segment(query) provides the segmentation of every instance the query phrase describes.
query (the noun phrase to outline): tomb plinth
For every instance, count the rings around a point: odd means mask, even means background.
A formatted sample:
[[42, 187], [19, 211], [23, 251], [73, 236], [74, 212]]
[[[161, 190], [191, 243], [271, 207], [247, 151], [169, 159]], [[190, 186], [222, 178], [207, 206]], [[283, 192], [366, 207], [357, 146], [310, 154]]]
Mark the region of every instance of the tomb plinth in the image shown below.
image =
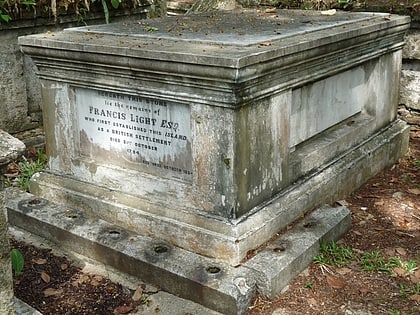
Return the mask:
[[274, 234], [311, 209], [343, 197], [384, 167], [393, 163], [408, 149], [407, 125], [396, 119], [396, 112], [403, 40], [410, 18], [385, 14], [337, 12], [333, 15], [324, 15], [320, 12], [279, 10], [273, 13], [254, 11], [234, 11], [165, 18], [68, 29], [61, 32], [20, 37], [21, 50], [33, 58], [42, 82], [43, 110], [50, 169], [34, 177], [30, 186], [33, 193], [84, 211], [86, 215], [102, 219], [196, 253], [238, 264], [250, 250], [262, 244]]

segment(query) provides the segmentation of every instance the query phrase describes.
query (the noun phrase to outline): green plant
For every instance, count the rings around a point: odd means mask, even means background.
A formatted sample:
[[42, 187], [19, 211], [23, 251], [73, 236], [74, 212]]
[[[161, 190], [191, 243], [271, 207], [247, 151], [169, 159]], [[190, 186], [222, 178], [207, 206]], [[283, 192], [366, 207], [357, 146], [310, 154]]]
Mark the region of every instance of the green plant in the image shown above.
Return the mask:
[[346, 265], [350, 263], [355, 257], [353, 250], [349, 246], [343, 245], [338, 245], [333, 241], [326, 243], [321, 243], [320, 247], [320, 251], [318, 255], [314, 257], [313, 262], [320, 264], [325, 264], [336, 267], [341, 267]]
[[309, 280], [310, 281], [306, 281], [304, 285], [305, 288], [312, 289], [314, 286], [314, 282]]
[[413, 271], [417, 269], [417, 263], [414, 261], [408, 261], [408, 262], [404, 264], [404, 267], [407, 273], [413, 272]]
[[22, 273], [24, 265], [24, 258], [21, 252], [17, 249], [12, 249], [11, 252], [11, 256], [12, 268], [15, 273], [16, 276], [18, 276]]
[[[98, 0], [65, 0], [61, 1], [53, 0], [49, 1], [33, 0], [0, 0], [0, 22], [9, 22], [14, 18], [19, 17], [23, 11], [32, 10], [34, 13], [39, 12], [45, 12], [50, 14], [56, 19], [58, 14], [70, 12], [74, 12], [77, 17], [79, 22], [84, 22], [84, 15], [90, 10], [90, 6]], [[123, 0], [100, 0], [99, 2], [102, 6], [106, 23], [109, 23], [109, 9], [108, 4], [109, 2], [114, 9], [118, 9], [120, 5], [123, 1], [129, 6], [135, 7], [139, 4], [136, 1], [130, 2]]]
[[38, 150], [36, 160], [30, 161], [23, 156], [23, 161], [19, 163], [20, 173], [16, 180], [17, 186], [23, 190], [27, 191], [29, 188], [29, 182], [31, 177], [36, 173], [41, 171], [46, 168], [47, 163], [47, 159], [46, 155], [41, 151], [43, 150]]
[[405, 315], [408, 313], [402, 312], [402, 314], [399, 310], [395, 309], [391, 309], [389, 312], [390, 315]]
[[355, 1], [356, 0], [337, 0], [338, 7], [342, 9], [350, 9]]
[[12, 18], [9, 11], [12, 10], [24, 10], [31, 9], [36, 5], [36, 1], [34, 0], [22, 0], [18, 1], [14, 0], [4, 0], [0, 1], [0, 23], [1, 25], [1, 21], [8, 22], [12, 19]]
[[11, 16], [9, 14], [7, 10], [8, 2], [8, 0], [2, 0], [4, 1], [0, 1], [0, 23], [1, 25], [1, 21], [9, 22], [11, 20]]
[[420, 283], [415, 284], [411, 286], [401, 283], [399, 285], [399, 295], [404, 298], [416, 294], [420, 294]]
[[[102, 5], [104, 13], [105, 20], [108, 25], [109, 23], [109, 11], [108, 7], [107, 2], [106, 0], [101, 0]], [[122, 0], [111, 0], [111, 6], [115, 9], [117, 9], [119, 6]], [[92, 0], [92, 3], [96, 1], [97, 0]]]
[[384, 257], [380, 251], [375, 251], [373, 252], [367, 252], [362, 255], [360, 259], [360, 265], [362, 266], [362, 270], [372, 272], [384, 272], [390, 274], [393, 272], [392, 268], [397, 267], [402, 267], [402, 263], [400, 259], [396, 257], [392, 257], [388, 259]]

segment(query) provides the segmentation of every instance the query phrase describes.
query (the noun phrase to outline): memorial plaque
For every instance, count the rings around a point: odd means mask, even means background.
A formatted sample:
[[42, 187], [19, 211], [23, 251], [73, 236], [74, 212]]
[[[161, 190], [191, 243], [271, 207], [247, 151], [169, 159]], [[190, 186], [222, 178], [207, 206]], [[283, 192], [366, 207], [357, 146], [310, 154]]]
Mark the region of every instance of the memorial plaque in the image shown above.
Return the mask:
[[88, 156], [98, 161], [115, 163], [122, 166], [144, 171], [161, 176], [185, 179], [190, 180], [192, 172], [190, 113], [190, 105], [171, 102], [164, 100], [114, 92], [80, 88], [76, 88], [76, 100], [81, 143], [79, 152], [83, 156]]

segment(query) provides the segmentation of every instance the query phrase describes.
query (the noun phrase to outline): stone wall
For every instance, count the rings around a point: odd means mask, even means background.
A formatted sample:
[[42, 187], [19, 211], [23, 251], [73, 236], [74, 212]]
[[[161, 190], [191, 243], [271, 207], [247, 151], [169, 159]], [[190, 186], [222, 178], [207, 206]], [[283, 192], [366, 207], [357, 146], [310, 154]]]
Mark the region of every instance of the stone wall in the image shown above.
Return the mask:
[[400, 88], [400, 104], [404, 104], [407, 109], [411, 110], [420, 111], [420, 24], [414, 24], [407, 35], [406, 40], [406, 45], [403, 51], [403, 63]]
[[[64, 28], [76, 26], [83, 26], [75, 15], [69, 15], [67, 16], [59, 16], [56, 21], [46, 18], [24, 19], [0, 24], [0, 40], [1, 44], [0, 57], [0, 94], [2, 98], [0, 102], [0, 128], [12, 134], [37, 128], [42, 126], [42, 110], [40, 90], [41, 90], [39, 81], [35, 74], [36, 70], [31, 60], [27, 57], [22, 55], [18, 42], [17, 37], [32, 34], [58, 31]], [[110, 18], [111, 22], [130, 19], [143, 19], [152, 16], [157, 15], [161, 12], [165, 13], [165, 1], [154, 0], [144, 2], [145, 4], [135, 9], [110, 12]], [[90, 15], [82, 22], [90, 25], [97, 24], [104, 24], [104, 19], [103, 12], [99, 12]]]

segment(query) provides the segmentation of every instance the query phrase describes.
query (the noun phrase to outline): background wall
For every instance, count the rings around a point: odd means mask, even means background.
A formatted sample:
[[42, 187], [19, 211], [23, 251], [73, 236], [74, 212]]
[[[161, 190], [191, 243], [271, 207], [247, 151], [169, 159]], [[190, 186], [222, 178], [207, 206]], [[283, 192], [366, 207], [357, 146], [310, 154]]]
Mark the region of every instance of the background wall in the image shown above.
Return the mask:
[[[103, 11], [98, 11], [89, 14], [82, 20], [74, 14], [58, 16], [56, 20], [52, 17], [24, 18], [13, 20], [8, 23], [1, 21], [0, 28], [0, 100], [0, 128], [9, 133], [14, 134], [19, 138], [25, 138], [30, 144], [42, 141], [42, 107], [40, 91], [40, 83], [36, 75], [36, 69], [30, 58], [21, 54], [17, 37], [32, 34], [58, 31], [70, 27], [105, 23]], [[146, 0], [144, 4], [132, 9], [110, 10], [110, 21], [115, 22], [128, 19], [135, 20], [156, 16], [165, 12], [166, 6], [164, 1], [156, 0]]]

